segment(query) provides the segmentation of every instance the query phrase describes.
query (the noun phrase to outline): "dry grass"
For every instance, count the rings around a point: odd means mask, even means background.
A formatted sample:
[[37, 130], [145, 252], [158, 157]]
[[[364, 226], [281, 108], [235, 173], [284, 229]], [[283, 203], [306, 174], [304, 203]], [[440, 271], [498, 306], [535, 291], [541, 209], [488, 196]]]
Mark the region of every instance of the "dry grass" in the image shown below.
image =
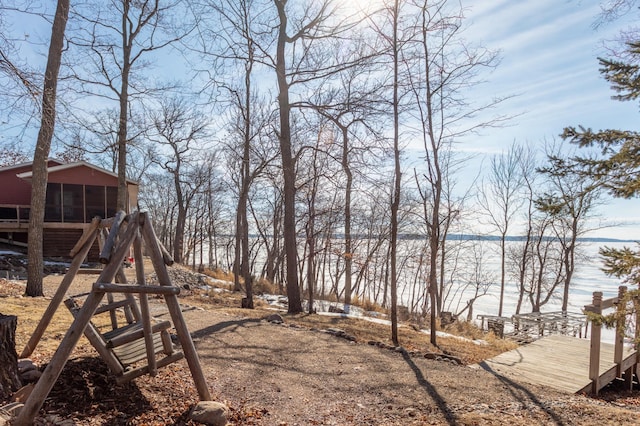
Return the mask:
[[[18, 297], [20, 298], [9, 297], [2, 299], [1, 308], [1, 313], [7, 315], [16, 315], [18, 318], [18, 324], [16, 332], [16, 350], [20, 353], [25, 346], [43, 315], [50, 301], [42, 297], [34, 298]], [[38, 348], [45, 352], [51, 352], [59, 345], [60, 341], [68, 329], [73, 320], [72, 316], [67, 309], [63, 307], [57, 311], [51, 320], [50, 324], [39, 343]]]
[[[16, 351], [20, 354], [34, 332], [50, 302], [50, 299], [41, 297], [36, 298], [18, 297], [2, 297], [1, 302], [0, 313], [7, 315], [14, 315], [18, 317], [18, 323], [16, 331]], [[44, 359], [47, 363], [49, 358], [57, 348], [73, 321], [73, 317], [63, 304], [61, 305], [53, 316], [36, 348], [32, 357], [37, 364]], [[105, 328], [110, 324], [108, 315], [100, 315], [91, 320], [99, 329]], [[77, 346], [92, 347], [83, 335]], [[119, 319], [124, 321], [124, 316]]]
[[234, 282], [234, 274], [228, 271], [218, 268], [213, 269], [205, 268], [199, 272], [216, 279], [225, 281]]
[[[427, 352], [443, 352], [458, 357], [466, 364], [476, 363], [508, 350], [515, 349], [518, 345], [511, 341], [497, 338], [491, 333], [485, 333], [472, 324], [464, 322], [458, 322], [447, 327], [444, 331], [466, 339], [437, 337], [438, 347], [434, 347], [430, 342], [430, 335], [416, 329], [406, 322], [399, 327], [399, 343], [408, 350]], [[317, 329], [338, 328], [355, 337], [360, 344], [372, 341], [380, 342], [392, 345], [390, 326], [361, 319], [336, 316], [314, 315], [305, 313], [299, 314], [287, 314], [280, 312], [286, 323], [294, 324], [311, 329]], [[275, 311], [257, 299], [254, 310], [240, 309], [240, 300], [244, 294], [236, 292], [204, 292], [200, 295], [194, 294], [190, 301], [204, 307], [213, 305], [217, 308], [224, 307], [228, 313], [249, 318], [264, 318]], [[480, 340], [487, 342], [481, 345]], [[474, 343], [469, 340], [479, 340]], [[385, 310], [379, 307], [378, 311]]]
[[[516, 347], [515, 343], [483, 332], [474, 325], [466, 322], [457, 322], [446, 327], [445, 332], [473, 340], [483, 340], [488, 344], [477, 344], [463, 339], [437, 337], [438, 348], [431, 345], [429, 335], [409, 324], [402, 324], [399, 328], [399, 343], [408, 350], [427, 352], [442, 352], [459, 357], [465, 364], [475, 363]], [[373, 341], [392, 345], [390, 326], [361, 319], [319, 315], [300, 314], [292, 315], [281, 313], [287, 323], [294, 324], [311, 329], [338, 328], [353, 336], [361, 343]], [[25, 345], [48, 305], [50, 300], [43, 298], [25, 298], [20, 296], [24, 289], [18, 286], [10, 290], [6, 281], [2, 286], [4, 295], [13, 296], [3, 298], [2, 314], [18, 315], [19, 323], [16, 339], [16, 346], [19, 351]], [[244, 295], [240, 292], [223, 291], [219, 292], [197, 290], [181, 296], [183, 303], [192, 304], [210, 308], [223, 309], [230, 314], [253, 318], [264, 318], [275, 311], [260, 300], [255, 300], [255, 310], [240, 309], [240, 300]], [[72, 321], [72, 317], [65, 307], [60, 306], [38, 346], [44, 353], [50, 353], [56, 348]], [[354, 300], [365, 310], [384, 312], [383, 308], [373, 304], [364, 303]], [[107, 322], [107, 318], [100, 318], [93, 321], [99, 326]], [[224, 274], [216, 276], [228, 277]]]
[[366, 311], [373, 312], [386, 313], [389, 311], [380, 305], [368, 299], [360, 299], [357, 295], [352, 297], [352, 304], [361, 308]]
[[280, 287], [269, 280], [261, 278], [254, 281], [253, 286], [253, 291], [257, 294], [261, 293], [270, 294], [276, 294], [280, 293]]

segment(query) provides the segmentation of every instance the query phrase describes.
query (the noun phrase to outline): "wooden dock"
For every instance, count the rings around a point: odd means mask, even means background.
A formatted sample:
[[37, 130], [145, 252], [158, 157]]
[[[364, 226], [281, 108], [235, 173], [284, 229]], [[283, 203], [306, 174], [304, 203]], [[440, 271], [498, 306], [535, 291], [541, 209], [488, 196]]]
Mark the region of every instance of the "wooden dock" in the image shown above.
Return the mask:
[[[547, 386], [562, 392], [573, 393], [591, 392], [593, 388], [593, 381], [589, 378], [590, 362], [590, 340], [561, 335], [550, 335], [480, 363], [480, 368], [523, 382]], [[614, 344], [601, 343], [600, 354], [598, 391], [635, 364], [636, 360], [636, 351], [625, 345], [620, 366], [614, 363]]]

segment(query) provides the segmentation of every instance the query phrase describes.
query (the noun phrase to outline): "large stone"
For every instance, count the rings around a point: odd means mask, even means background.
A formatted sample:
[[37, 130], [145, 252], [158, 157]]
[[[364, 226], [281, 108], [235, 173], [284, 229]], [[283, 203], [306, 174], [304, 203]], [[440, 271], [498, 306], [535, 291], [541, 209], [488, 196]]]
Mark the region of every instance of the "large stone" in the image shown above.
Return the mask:
[[344, 314], [346, 313], [345, 310], [332, 305], [330, 305], [328, 311], [331, 313], [335, 313]]
[[34, 370], [29, 370], [24, 372], [20, 374], [20, 379], [21, 379], [23, 383], [32, 383], [38, 381], [42, 374], [43, 373], [36, 369]]
[[23, 359], [19, 359], [18, 362], [18, 370], [21, 374], [27, 371], [33, 370], [37, 370], [37, 366], [35, 365], [31, 359], [25, 358]]
[[284, 320], [282, 316], [276, 313], [274, 313], [266, 317], [266, 321], [271, 322], [269, 323], [281, 324], [285, 321]]
[[212, 426], [226, 426], [228, 409], [224, 404], [213, 401], [201, 401], [195, 406], [190, 414], [190, 418], [195, 421], [201, 423]]

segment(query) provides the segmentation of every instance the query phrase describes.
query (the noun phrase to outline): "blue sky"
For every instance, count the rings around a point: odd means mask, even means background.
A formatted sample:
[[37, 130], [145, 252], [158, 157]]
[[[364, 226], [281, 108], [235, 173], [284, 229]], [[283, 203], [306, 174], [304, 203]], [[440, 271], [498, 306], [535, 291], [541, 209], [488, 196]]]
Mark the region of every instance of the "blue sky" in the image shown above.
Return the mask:
[[[517, 95], [499, 107], [507, 113], [523, 114], [513, 119], [507, 127], [482, 131], [481, 144], [468, 142], [463, 150], [493, 154], [505, 151], [514, 142], [539, 145], [558, 137], [564, 127], [582, 125], [596, 129], [612, 128], [638, 129], [639, 109], [637, 103], [613, 101], [609, 84], [599, 75], [597, 57], [607, 55], [602, 42], [614, 39], [636, 14], [594, 30], [593, 25], [600, 11], [599, 0], [538, 0], [532, 1], [494, 0], [463, 0], [469, 27], [465, 35], [468, 40], [476, 41], [489, 48], [501, 50], [502, 61], [496, 69], [485, 77], [487, 81], [474, 95], [479, 97]], [[640, 226], [639, 222], [640, 200], [610, 200], [607, 206], [600, 209], [604, 217], [619, 222], [636, 223], [636, 226], [619, 227], [598, 231], [595, 235], [640, 239]]]
[[[516, 96], [502, 104], [498, 112], [509, 114], [521, 114], [503, 128], [484, 130], [480, 136], [471, 138], [460, 147], [464, 152], [481, 154], [470, 163], [470, 176], [476, 174], [482, 160], [487, 161], [487, 155], [498, 154], [507, 150], [514, 141], [541, 146], [547, 141], [558, 137], [564, 127], [571, 125], [582, 125], [596, 129], [611, 128], [634, 129], [639, 118], [638, 103], [611, 101], [612, 92], [598, 71], [597, 56], [607, 56], [602, 42], [615, 38], [637, 14], [595, 29], [593, 25], [600, 11], [600, 0], [460, 0], [466, 9], [467, 25], [465, 36], [470, 41], [501, 52], [502, 61], [496, 69], [483, 77], [487, 82], [470, 94], [471, 99], [488, 99], [495, 96]], [[611, 221], [635, 223], [635, 226], [608, 229], [598, 232], [598, 236], [640, 239], [640, 225], [639, 220], [640, 200], [610, 200], [609, 205], [599, 210]], [[16, 21], [14, 30], [19, 28], [33, 40], [48, 39], [51, 27], [39, 25], [29, 28], [23, 20], [19, 26]], [[22, 51], [27, 58], [37, 60], [32, 52]]]

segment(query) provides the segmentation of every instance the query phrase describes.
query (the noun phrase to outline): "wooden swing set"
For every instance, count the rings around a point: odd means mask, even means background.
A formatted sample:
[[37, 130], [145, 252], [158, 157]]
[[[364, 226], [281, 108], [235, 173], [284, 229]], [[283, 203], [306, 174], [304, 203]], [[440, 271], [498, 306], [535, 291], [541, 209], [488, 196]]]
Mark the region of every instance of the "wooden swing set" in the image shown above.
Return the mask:
[[[135, 212], [129, 215], [119, 211], [113, 218], [107, 219], [94, 218], [70, 253], [73, 258], [70, 267], [29, 341], [21, 354], [22, 359], [32, 354], [89, 252], [97, 237], [101, 247], [100, 260], [104, 267], [89, 293], [68, 298], [65, 303], [73, 315], [74, 320], [13, 424], [20, 426], [31, 424], [54, 385], [75, 346], [83, 333], [94, 347], [116, 377], [117, 383], [123, 383], [145, 374], [155, 376], [158, 369], [185, 357], [201, 401], [211, 401], [211, 396], [201, 368], [196, 350], [183, 317], [177, 297], [181, 289], [172, 284], [166, 267], [174, 262], [157, 238], [148, 215], [143, 212]], [[168, 321], [153, 323], [149, 310], [148, 295], [158, 295], [164, 298], [182, 350], [174, 350], [168, 330], [172, 324]], [[159, 285], [146, 285], [142, 251], [143, 242], [149, 253]], [[123, 270], [124, 261], [132, 247], [136, 272], [136, 284], [129, 284]], [[103, 332], [90, 321], [94, 316], [101, 313], [109, 313], [111, 321], [111, 331]], [[116, 310], [124, 310], [126, 325], [120, 326]], [[114, 295], [123, 294], [123, 299], [115, 300]], [[108, 303], [100, 305], [105, 295]], [[79, 298], [85, 298], [84, 303], [79, 304]], [[136, 366], [146, 359], [146, 365]]]

